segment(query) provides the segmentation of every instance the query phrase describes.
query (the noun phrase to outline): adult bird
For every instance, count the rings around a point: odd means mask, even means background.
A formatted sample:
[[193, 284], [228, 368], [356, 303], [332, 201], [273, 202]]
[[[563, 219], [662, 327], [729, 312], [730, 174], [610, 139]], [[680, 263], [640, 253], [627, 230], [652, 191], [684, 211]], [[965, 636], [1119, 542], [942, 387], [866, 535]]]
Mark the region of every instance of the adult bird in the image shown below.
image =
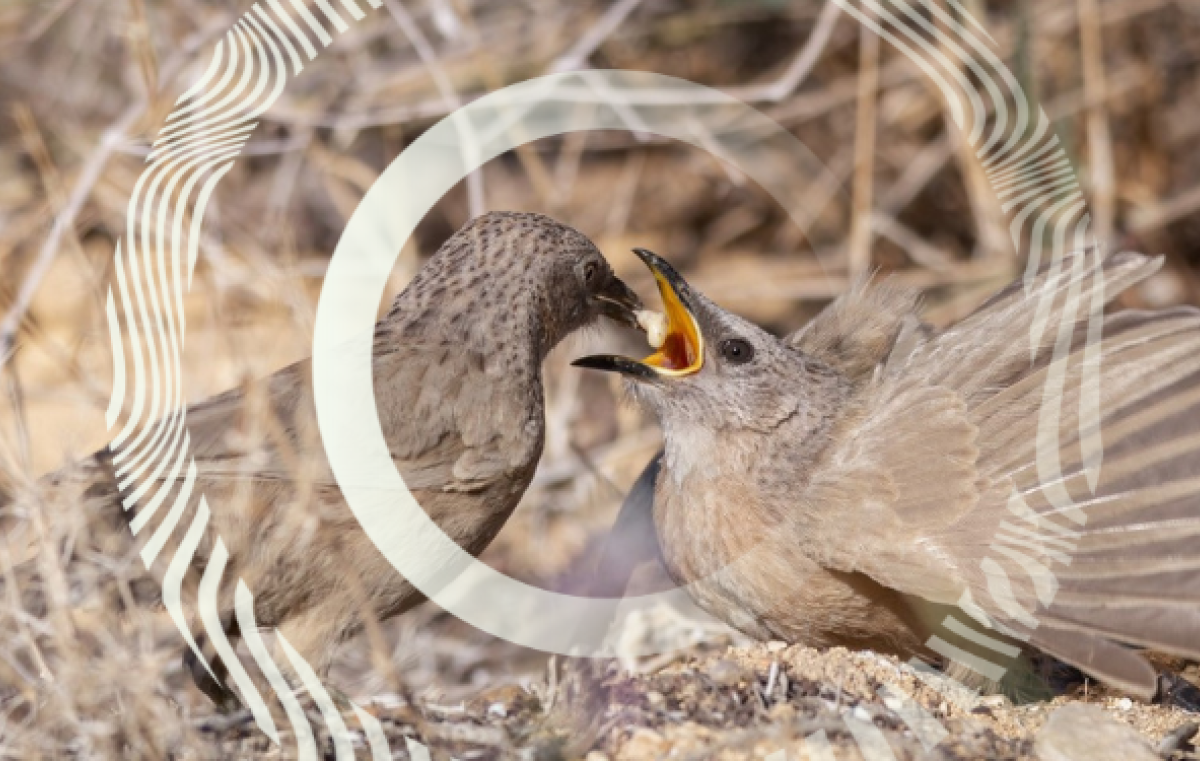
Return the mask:
[[653, 490], [653, 519], [665, 567], [703, 609], [753, 637], [824, 646], [841, 645], [933, 659], [959, 659], [986, 681], [998, 681], [1018, 652], [1041, 651], [1139, 697], [1152, 698], [1158, 686], [1155, 671], [1133, 646], [1200, 658], [1200, 479], [1200, 436], [1187, 422], [1200, 419], [1200, 312], [1192, 308], [1101, 315], [1113, 298], [1158, 270], [1161, 259], [1080, 251], [1001, 291], [961, 322], [936, 332], [918, 320], [915, 298], [880, 291], [873, 320], [849, 319], [869, 296], [859, 294], [795, 335], [781, 340], [717, 306], [688, 285], [662, 258], [641, 250], [658, 283], [669, 323], [660, 349], [645, 360], [611, 356], [583, 357], [577, 365], [622, 373], [633, 396], [660, 417], [665, 439]]
[[[612, 271], [592, 241], [574, 229], [539, 214], [498, 212], [477, 217], [456, 233], [429, 259], [375, 327], [372, 362], [377, 415], [394, 464], [419, 504], [444, 532], [471, 554], [479, 554], [498, 533], [528, 486], [542, 450], [544, 436], [543, 359], [565, 337], [605, 316], [630, 326], [641, 301]], [[302, 360], [262, 380], [192, 405], [186, 413], [191, 455], [197, 466], [190, 511], [202, 494], [212, 516], [192, 572], [202, 571], [217, 535], [228, 552], [228, 564], [218, 596], [220, 620], [228, 638], [238, 637], [233, 582], [242, 579], [252, 593], [257, 625], [276, 628], [319, 675], [326, 672], [336, 645], [361, 629], [367, 617], [383, 620], [408, 610], [425, 599], [377, 550], [346, 504], [322, 449], [313, 400], [311, 360]], [[80, 466], [44, 481], [84, 487], [87, 501], [113, 505], [140, 485], [135, 482], [117, 486], [107, 449]], [[224, 663], [200, 637], [201, 658], [191, 649], [184, 659], [198, 686], [219, 705], [235, 703]], [[157, 515], [138, 535], [149, 537], [162, 518]], [[173, 553], [161, 552], [163, 566]]]

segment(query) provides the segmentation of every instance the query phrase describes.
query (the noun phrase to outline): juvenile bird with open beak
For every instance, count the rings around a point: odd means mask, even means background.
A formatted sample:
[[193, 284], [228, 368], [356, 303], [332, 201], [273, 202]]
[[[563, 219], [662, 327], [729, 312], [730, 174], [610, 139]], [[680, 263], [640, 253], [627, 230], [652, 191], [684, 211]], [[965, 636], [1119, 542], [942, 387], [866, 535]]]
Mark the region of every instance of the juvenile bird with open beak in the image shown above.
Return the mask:
[[[1004, 289], [967, 318], [939, 332], [918, 320], [915, 298], [895, 291], [876, 300], [885, 315], [868, 325], [842, 319], [854, 310], [830, 310], [806, 329], [781, 340], [716, 305], [689, 286], [667, 262], [647, 251], [638, 252], [657, 280], [668, 322], [658, 351], [643, 360], [611, 356], [583, 357], [577, 365], [622, 373], [633, 396], [660, 418], [665, 441], [653, 494], [653, 519], [666, 568], [702, 608], [752, 637], [821, 646], [839, 645], [965, 663], [986, 681], [997, 680], [1017, 652], [1041, 651], [1144, 699], [1157, 692], [1156, 673], [1131, 645], [1198, 659], [1200, 644], [1200, 434], [1187, 421], [1200, 420], [1200, 311], [1188, 307], [1154, 312], [1124, 311], [1105, 317], [1101, 330], [1091, 318], [1126, 289], [1157, 271], [1162, 259], [1080, 252]], [[860, 293], [853, 304], [872, 303]]]

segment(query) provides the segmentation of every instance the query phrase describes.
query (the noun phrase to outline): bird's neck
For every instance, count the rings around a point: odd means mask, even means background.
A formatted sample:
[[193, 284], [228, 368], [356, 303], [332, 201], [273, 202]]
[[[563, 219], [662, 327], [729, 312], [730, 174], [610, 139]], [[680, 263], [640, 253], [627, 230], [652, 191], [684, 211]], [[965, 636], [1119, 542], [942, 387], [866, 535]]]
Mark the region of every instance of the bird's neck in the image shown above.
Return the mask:
[[[664, 459], [656, 493], [655, 518], [660, 527], [674, 525], [678, 531], [704, 530], [728, 537], [730, 542], [742, 542], [735, 537], [764, 537], [795, 520], [798, 511], [803, 511], [804, 493], [828, 452], [834, 433], [848, 402], [849, 388], [846, 380], [836, 373], [815, 373], [806, 381], [808, 393], [798, 398], [794, 410], [770, 430], [704, 427], [682, 419], [664, 418]], [[703, 552], [720, 556], [719, 548], [707, 547]]]
[[685, 494], [696, 494], [715, 487], [724, 493], [734, 489], [749, 500], [756, 501], [774, 492], [793, 494], [805, 485], [828, 445], [831, 420], [823, 418], [815, 420], [802, 409], [786, 420], [772, 433], [715, 429], [683, 422], [664, 423], [664, 444], [663, 477], [670, 480], [671, 487]]
[[681, 486], [686, 481], [705, 483], [745, 483], [758, 489], [776, 486], [774, 481], [783, 480], [778, 486], [788, 493], [804, 485], [828, 446], [834, 427], [846, 408], [852, 391], [848, 381], [840, 374], [814, 362], [808, 368], [816, 368], [796, 383], [801, 390], [781, 406], [778, 416], [758, 426], [734, 425], [714, 426], [696, 422], [690, 414], [666, 414], [661, 417], [665, 442], [664, 467]]

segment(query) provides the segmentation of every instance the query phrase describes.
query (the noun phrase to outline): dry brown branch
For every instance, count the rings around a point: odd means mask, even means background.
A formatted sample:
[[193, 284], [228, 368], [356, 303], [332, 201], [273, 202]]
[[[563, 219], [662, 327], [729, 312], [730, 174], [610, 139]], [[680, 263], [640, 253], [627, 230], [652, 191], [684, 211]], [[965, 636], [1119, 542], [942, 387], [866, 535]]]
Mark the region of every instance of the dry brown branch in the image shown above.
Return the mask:
[[609, 38], [621, 23], [641, 4], [642, 0], [619, 0], [608, 8], [575, 42], [567, 51], [553, 61], [549, 72], [554, 73], [579, 70], [585, 66], [589, 58], [604, 41]]
[[1177, 195], [1148, 207], [1135, 211], [1131, 216], [1129, 224], [1130, 230], [1137, 233], [1146, 233], [1158, 230], [1175, 221], [1196, 215], [1200, 210], [1200, 186], [1195, 186]]
[[[143, 117], [153, 104], [152, 97], [146, 96], [136, 100], [127, 107], [116, 120], [102, 132], [98, 145], [81, 168], [74, 187], [55, 216], [52, 228], [33, 263], [28, 270], [13, 302], [0, 322], [0, 367], [6, 362], [28, 307], [59, 250], [61, 239], [72, 227], [118, 145], [125, 140], [132, 127]], [[227, 22], [223, 20], [190, 37], [159, 71], [163, 85], [171, 82], [191, 61], [197, 50], [226, 28]]]
[[1112, 240], [1115, 222], [1115, 172], [1112, 140], [1106, 109], [1107, 86], [1104, 62], [1104, 52], [1097, 0], [1079, 0], [1078, 9], [1080, 19], [1081, 53], [1085, 96], [1089, 105], [1087, 111], [1087, 126], [1089, 157], [1089, 176], [1092, 199], [1091, 208], [1096, 239], [1106, 243]]
[[841, 12], [841, 6], [831, 0], [826, 0], [812, 32], [804, 45], [781, 76], [775, 81], [758, 85], [728, 89], [727, 93], [742, 100], [753, 103], [779, 103], [794, 93], [808, 76], [825, 51], [832, 36]]
[[[424, 66], [426, 66], [442, 98], [446, 111], [450, 112], [458, 108], [462, 102], [461, 98], [441, 65], [438, 57], [429, 42], [406, 9], [398, 0], [383, 0], [384, 6], [417, 52]], [[467, 174], [468, 201], [469, 215], [474, 218], [485, 211], [485, 192], [482, 172], [474, 171]], [[474, 138], [467, 132], [471, 129], [466, 119], [455, 120], [455, 124], [460, 134], [460, 140], [469, 145]], [[471, 160], [472, 156], [464, 155], [464, 162]]]
[[[859, 78], [855, 130], [853, 198], [849, 251], [848, 270], [852, 279], [863, 276], [871, 268], [872, 212], [874, 201], [874, 181], [878, 85], [879, 80], [880, 41], [877, 34], [863, 24], [860, 28]], [[869, 11], [865, 11], [868, 18], [872, 18]]]
[[0, 322], [0, 363], [6, 361], [9, 351], [13, 346], [17, 332], [32, 299], [59, 250], [61, 239], [71, 229], [78, 215], [118, 144], [132, 126], [143, 114], [147, 106], [147, 101], [139, 101], [132, 105], [104, 132], [99, 144], [82, 168], [78, 180], [64, 204], [55, 216], [53, 225], [34, 262], [25, 274], [25, 278], [12, 304]]

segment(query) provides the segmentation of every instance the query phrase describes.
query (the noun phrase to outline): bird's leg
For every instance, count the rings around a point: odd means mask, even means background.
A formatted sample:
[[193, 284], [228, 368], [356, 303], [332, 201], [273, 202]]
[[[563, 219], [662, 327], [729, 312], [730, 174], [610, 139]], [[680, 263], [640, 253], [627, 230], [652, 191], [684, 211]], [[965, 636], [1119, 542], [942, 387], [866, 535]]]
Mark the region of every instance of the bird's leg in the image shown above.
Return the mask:
[[[200, 632], [196, 637], [197, 648], [208, 663], [208, 668], [191, 648], [185, 649], [183, 656], [183, 665], [191, 676], [195, 685], [213, 702], [222, 713], [231, 713], [244, 707], [241, 699], [229, 686], [229, 675], [227, 665], [218, 654], [207, 633]], [[231, 645], [235, 646], [241, 634], [232, 611], [226, 611], [220, 615], [221, 628]]]
[[1153, 702], [1168, 707], [1178, 707], [1185, 711], [1193, 713], [1200, 713], [1200, 689], [1189, 681], [1174, 673], [1164, 671], [1159, 674], [1158, 681], [1158, 691], [1155, 696]]
[[[222, 659], [214, 653], [206, 653], [207, 660], [212, 669], [212, 673], [205, 667], [192, 649], [188, 647], [183, 654], [183, 665], [191, 676], [195, 685], [213, 702], [222, 713], [231, 713], [242, 707], [240, 699], [226, 684], [228, 677], [228, 671]], [[197, 645], [203, 650], [208, 643], [207, 637], [202, 634], [197, 637]]]
[[[327, 678], [336, 644], [345, 638], [343, 634], [350, 625], [349, 618], [344, 601], [334, 598], [321, 605], [316, 606], [285, 622], [278, 627], [278, 636], [286, 640], [292, 653], [299, 656], [320, 682], [321, 687], [333, 703], [336, 710], [345, 717], [355, 717], [351, 701], [345, 693], [328, 684]], [[276, 642], [275, 660], [282, 670], [286, 680], [297, 689], [296, 695], [303, 696], [306, 712], [320, 711], [317, 701], [293, 662], [290, 654]]]

